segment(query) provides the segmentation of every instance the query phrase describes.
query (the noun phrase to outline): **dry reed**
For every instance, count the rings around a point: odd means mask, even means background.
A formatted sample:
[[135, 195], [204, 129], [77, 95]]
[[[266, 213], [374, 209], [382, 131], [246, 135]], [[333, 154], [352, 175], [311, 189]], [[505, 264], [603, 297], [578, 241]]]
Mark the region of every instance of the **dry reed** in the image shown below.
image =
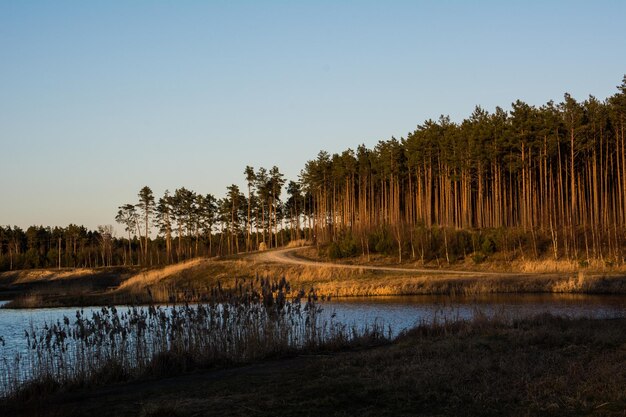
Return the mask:
[[207, 302], [195, 305], [188, 304], [166, 307], [151, 305], [147, 307], [105, 307], [91, 312], [77, 311], [74, 319], [67, 317], [39, 328], [32, 327], [24, 333], [28, 352], [11, 358], [4, 356], [0, 363], [0, 396], [14, 398], [54, 391], [60, 387], [89, 385], [99, 383], [181, 372], [194, 368], [246, 362], [274, 355], [283, 355], [300, 350], [342, 347], [361, 339], [384, 340], [382, 325], [359, 330], [334, 322], [321, 322], [316, 292], [293, 291], [285, 279], [275, 282], [263, 279], [247, 280], [238, 280], [232, 288], [227, 289], [218, 284], [207, 293]]

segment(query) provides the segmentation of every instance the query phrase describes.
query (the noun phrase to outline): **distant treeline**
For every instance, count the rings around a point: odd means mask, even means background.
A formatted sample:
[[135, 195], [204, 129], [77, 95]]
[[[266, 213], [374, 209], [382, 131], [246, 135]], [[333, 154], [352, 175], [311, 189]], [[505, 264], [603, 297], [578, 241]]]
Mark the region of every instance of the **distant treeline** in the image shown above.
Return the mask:
[[120, 205], [115, 219], [124, 229], [126, 236], [116, 236], [111, 225], [98, 226], [97, 230], [91, 231], [82, 226], [54, 227], [32, 226], [25, 231], [18, 227], [0, 227], [0, 271], [20, 269], [43, 268], [155, 265], [173, 263], [200, 256], [228, 255], [244, 251], [281, 246], [293, 240], [312, 237], [311, 230], [300, 224], [306, 203], [298, 184], [292, 181], [287, 187], [288, 198], [280, 200], [285, 183], [284, 177], [276, 166], [269, 170], [262, 168], [255, 172], [250, 166], [244, 171], [248, 182], [248, 194], [241, 193], [237, 185], [228, 186], [226, 196], [219, 199], [210, 194], [203, 195], [182, 187], [171, 193], [167, 191], [157, 200], [148, 185], [139, 191], [137, 201]]
[[[99, 226], [96, 231], [89, 230], [83, 226], [70, 225], [66, 227], [31, 226], [25, 230], [16, 226], [0, 227], [0, 271], [43, 268], [94, 268], [106, 266], [159, 265], [185, 260], [198, 256], [228, 255], [237, 251], [236, 246], [229, 246], [232, 242], [230, 232], [213, 231], [212, 235], [183, 232], [179, 235], [175, 233], [170, 244], [175, 248], [172, 252], [168, 252], [168, 245], [166, 237], [161, 235], [149, 237], [148, 255], [145, 257], [143, 237], [139, 238], [133, 234], [130, 239], [123, 237], [116, 237], [111, 226]], [[273, 236], [280, 246], [286, 244], [293, 238], [293, 232], [285, 225]], [[252, 243], [262, 240], [261, 232], [253, 232], [251, 236]], [[240, 233], [239, 239], [240, 251], [245, 249], [245, 240]]]
[[120, 243], [112, 237], [112, 228], [108, 226], [100, 226], [97, 231], [88, 230], [84, 227], [71, 224], [66, 227], [54, 227], [32, 226], [25, 230], [15, 226], [0, 227], [0, 271], [22, 269], [57, 267], [95, 267], [113, 265], [115, 250]]
[[609, 264], [623, 263], [626, 240], [626, 75], [616, 94], [602, 101], [591, 97], [580, 103], [566, 93], [561, 103], [549, 102], [539, 108], [517, 100], [508, 112], [498, 107], [492, 114], [477, 106], [470, 117], [457, 124], [446, 117], [426, 121], [404, 138], [381, 141], [371, 149], [363, 145], [331, 155], [324, 151], [305, 165], [298, 181], [286, 181], [277, 167], [244, 170], [247, 187], [243, 193], [236, 184], [229, 186], [223, 199], [181, 188], [157, 198], [148, 186], [139, 191], [138, 200], [120, 206], [115, 220], [124, 226], [126, 237], [113, 237], [110, 225], [93, 232], [73, 225], [63, 228], [30, 227], [25, 233], [18, 228], [0, 228], [0, 269], [53, 266], [144, 265], [176, 262], [196, 256], [223, 255], [286, 244], [290, 240], [305, 238], [323, 244], [332, 258], [379, 252], [426, 261], [444, 259], [449, 262], [470, 255], [479, 262], [498, 250], [532, 259], [547, 257], [580, 261], [603, 260]]

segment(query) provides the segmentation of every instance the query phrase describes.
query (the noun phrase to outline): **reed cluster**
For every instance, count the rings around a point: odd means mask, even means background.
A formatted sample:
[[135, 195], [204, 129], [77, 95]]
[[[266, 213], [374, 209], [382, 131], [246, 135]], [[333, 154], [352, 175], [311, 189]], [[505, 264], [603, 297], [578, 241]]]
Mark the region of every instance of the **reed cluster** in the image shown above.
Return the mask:
[[0, 364], [0, 397], [13, 398], [21, 396], [32, 396], [70, 386], [78, 386], [178, 373], [197, 368], [243, 363], [271, 356], [287, 355], [298, 351], [339, 348], [359, 340], [384, 340], [383, 326], [375, 326], [360, 330], [329, 320], [325, 321], [320, 318], [321, 309], [315, 291], [293, 291], [285, 279], [274, 281], [258, 278], [250, 281], [238, 280], [233, 288], [223, 288], [218, 284], [208, 293], [206, 302], [171, 306], [119, 307], [104, 307], [93, 311], [78, 310], [73, 318], [67, 317], [39, 328], [33, 326], [24, 333], [27, 351], [12, 357], [2, 356]]

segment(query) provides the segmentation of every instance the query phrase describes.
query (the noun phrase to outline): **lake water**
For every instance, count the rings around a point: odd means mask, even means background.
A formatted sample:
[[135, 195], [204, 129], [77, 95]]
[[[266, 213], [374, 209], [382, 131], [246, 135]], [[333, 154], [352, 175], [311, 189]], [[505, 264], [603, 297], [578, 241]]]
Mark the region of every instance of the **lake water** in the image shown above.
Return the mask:
[[[403, 330], [424, 323], [469, 319], [478, 314], [489, 316], [500, 315], [508, 319], [512, 319], [544, 313], [570, 317], [607, 318], [619, 318], [626, 317], [626, 296], [574, 295], [517, 295], [494, 295], [470, 297], [427, 296], [365, 297], [340, 299], [318, 303], [323, 308], [319, 324], [332, 322], [362, 329], [375, 323], [384, 328], [385, 334], [396, 335]], [[82, 310], [82, 317], [91, 317], [91, 312], [101, 307], [86, 307], [78, 309], [74, 308], [47, 308], [24, 310], [0, 309], [0, 398], [8, 387], [6, 378], [18, 355], [22, 358], [29, 356], [25, 332], [32, 333], [31, 328], [41, 329], [47, 324], [64, 321], [64, 317], [68, 318], [70, 323], [75, 323], [77, 310]], [[21, 381], [29, 379], [30, 365], [21, 359], [17, 371]], [[125, 307], [121, 306], [117, 310], [124, 311]], [[0, 305], [6, 303], [0, 300]]]
[[338, 321], [363, 325], [378, 321], [391, 328], [393, 334], [424, 322], [429, 323], [435, 320], [447, 320], [470, 319], [478, 312], [487, 316], [502, 315], [507, 318], [520, 318], [543, 313], [550, 313], [555, 315], [571, 317], [610, 318], [626, 317], [626, 296], [599, 295], [545, 294], [504, 294], [467, 297], [427, 296], [369, 297], [365, 298], [343, 299], [337, 302], [325, 303], [326, 314], [333, 310]]
[[[525, 295], [493, 295], [470, 297], [430, 296], [361, 297], [340, 299], [319, 303], [323, 309], [322, 318], [361, 328], [376, 323], [382, 325], [394, 335], [405, 329], [424, 322], [428, 323], [434, 320], [448, 320], [469, 319], [478, 312], [488, 315], [501, 314], [508, 318], [516, 318], [543, 313], [572, 317], [612, 318], [626, 317], [626, 296], [594, 295], [570, 295], [535, 294]], [[71, 308], [47, 308], [22, 310], [0, 309], [0, 336], [4, 341], [4, 347], [0, 341], [0, 352], [4, 357], [11, 356], [26, 349], [25, 334], [32, 326], [40, 328], [46, 323], [52, 323], [67, 317], [74, 322], [77, 308]], [[88, 314], [92, 310], [100, 307], [84, 307], [83, 311]]]

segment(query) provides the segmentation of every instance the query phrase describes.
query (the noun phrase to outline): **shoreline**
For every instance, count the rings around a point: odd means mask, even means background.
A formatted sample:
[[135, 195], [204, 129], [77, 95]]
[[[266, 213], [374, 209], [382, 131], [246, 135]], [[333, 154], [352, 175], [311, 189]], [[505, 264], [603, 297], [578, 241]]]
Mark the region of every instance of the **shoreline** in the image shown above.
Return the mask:
[[[265, 416], [268, 409], [285, 416], [301, 415], [303, 408], [313, 415], [328, 415], [357, 412], [362, 416], [389, 415], [583, 415], [600, 411], [621, 416], [626, 406], [622, 388], [626, 382], [623, 365], [626, 361], [626, 352], [622, 347], [626, 343], [625, 320], [569, 319], [546, 315], [509, 322], [493, 319], [477, 319], [466, 322], [432, 324], [415, 327], [388, 343], [351, 346], [338, 350], [293, 353], [232, 366], [194, 369], [186, 372], [173, 369], [171, 374], [153, 376], [137, 380], [101, 383], [41, 392], [34, 389], [17, 398], [1, 403], [5, 410], [15, 416], [45, 415], [88, 416], [105, 409], [113, 416], [150, 415], [194, 416], [207, 414]], [[332, 404], [323, 401], [332, 398]]]
[[393, 266], [333, 263], [310, 257], [310, 248], [282, 249], [217, 259], [197, 258], [183, 263], [160, 267], [142, 269], [117, 267], [104, 270], [88, 271], [83, 270], [63, 271], [59, 274], [52, 270], [0, 272], [0, 298], [11, 300], [5, 308], [71, 307], [94, 305], [202, 302], [207, 299], [207, 288], [219, 284], [227, 288], [261, 278], [278, 279], [285, 278], [294, 289], [316, 289], [318, 294], [335, 298], [420, 295], [548, 294], [593, 294], [616, 295], [626, 294], [626, 272], [620, 270], [602, 271], [583, 269], [573, 272], [495, 272], [491, 270], [477, 271], [473, 270], [417, 269]]

